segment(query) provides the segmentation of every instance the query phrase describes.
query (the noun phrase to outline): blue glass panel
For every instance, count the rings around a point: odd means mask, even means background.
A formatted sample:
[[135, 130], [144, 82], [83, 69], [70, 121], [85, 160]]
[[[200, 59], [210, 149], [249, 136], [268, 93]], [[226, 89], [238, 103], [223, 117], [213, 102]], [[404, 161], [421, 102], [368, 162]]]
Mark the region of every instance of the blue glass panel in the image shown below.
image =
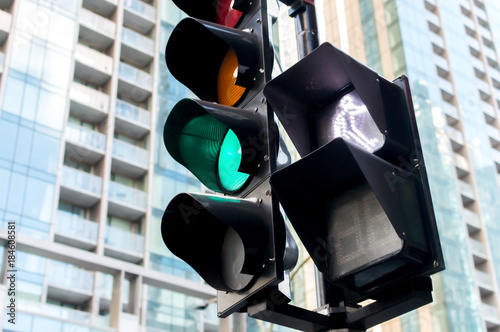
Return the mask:
[[45, 222], [50, 223], [51, 217], [52, 203], [54, 199], [54, 184], [49, 183], [32, 178], [28, 178], [26, 190], [26, 196], [24, 201], [23, 214], [34, 219]]
[[0, 142], [2, 142], [0, 145], [0, 157], [9, 160], [13, 160], [14, 156], [15, 149], [15, 145], [17, 134], [17, 129], [18, 129], [17, 125], [3, 119], [0, 119]]
[[46, 135], [35, 132], [34, 137], [32, 153], [30, 162], [30, 166], [36, 169], [47, 172], [52, 174], [56, 174], [58, 166], [60, 144], [60, 140]]

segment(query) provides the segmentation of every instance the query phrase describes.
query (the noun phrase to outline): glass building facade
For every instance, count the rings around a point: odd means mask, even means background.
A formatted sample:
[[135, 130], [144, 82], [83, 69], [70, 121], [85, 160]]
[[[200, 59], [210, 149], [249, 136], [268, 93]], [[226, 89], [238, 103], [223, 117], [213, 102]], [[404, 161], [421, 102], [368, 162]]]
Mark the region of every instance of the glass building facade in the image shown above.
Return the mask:
[[[496, 50], [500, 45], [500, 27], [497, 20], [500, 4], [493, 0], [324, 0], [327, 40], [349, 52], [359, 54], [360, 59], [389, 79], [393, 79], [403, 74], [409, 78], [418, 125], [447, 269], [433, 277], [434, 291], [434, 303], [373, 329], [380, 331], [500, 331], [499, 295], [500, 273], [499, 249], [500, 209], [500, 139], [499, 123], [500, 87], [499, 54]], [[344, 19], [331, 19], [340, 16]]]
[[178, 100], [189, 95], [188, 90], [172, 78], [164, 63], [164, 50], [170, 31], [183, 16], [170, 1], [106, 0], [1, 0], [0, 5], [0, 236], [3, 281], [8, 273], [7, 231], [9, 223], [15, 223], [17, 247], [15, 255], [16, 293], [9, 297], [5, 280], [0, 289], [0, 302], [16, 301], [16, 324], [12, 324], [5, 308], [0, 330], [8, 331], [216, 331], [218, 323], [213, 304], [205, 312], [194, 308], [215, 296], [215, 291], [206, 285], [190, 267], [173, 256], [164, 246], [159, 230], [162, 215], [166, 205], [176, 193], [202, 190], [198, 181], [169, 157], [163, 145], [163, 126], [168, 112]]

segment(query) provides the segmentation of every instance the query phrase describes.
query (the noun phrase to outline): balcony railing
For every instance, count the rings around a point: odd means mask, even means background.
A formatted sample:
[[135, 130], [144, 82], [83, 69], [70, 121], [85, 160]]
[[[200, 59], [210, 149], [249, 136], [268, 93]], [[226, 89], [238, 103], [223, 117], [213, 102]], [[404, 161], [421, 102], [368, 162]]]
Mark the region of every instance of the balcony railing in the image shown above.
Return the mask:
[[468, 209], [463, 209], [462, 214], [463, 212], [463, 217], [466, 223], [473, 226], [478, 229], [480, 229], [481, 226], [480, 225], [479, 216], [474, 212]]
[[488, 95], [491, 95], [490, 87], [489, 84], [482, 80], [478, 78], [476, 78], [476, 84], [479, 90], [480, 89], [484, 94]]
[[[454, 105], [447, 102], [443, 102], [442, 104], [442, 108], [445, 114], [449, 116], [449, 117], [453, 119], [450, 124], [454, 124], [459, 121], [459, 116], [457, 108]], [[447, 121], [450, 122], [450, 120]]]
[[48, 283], [51, 285], [62, 288], [67, 288], [73, 290], [80, 290], [91, 293], [93, 292], [94, 280], [94, 273], [77, 267], [73, 265], [66, 263], [55, 261], [50, 261], [50, 272], [48, 275]]
[[431, 41], [437, 48], [437, 53], [441, 54], [443, 51], [444, 53], [445, 46], [443, 38], [439, 35], [433, 32], [429, 32], [429, 36]]
[[135, 0], [125, 0], [124, 3], [125, 8], [129, 9], [130, 10], [143, 16], [153, 22], [156, 20], [156, 9], [152, 6], [141, 1]]
[[147, 197], [146, 193], [140, 190], [123, 185], [116, 182], [111, 181], [109, 187], [109, 199], [116, 201], [128, 206], [133, 206], [137, 207], [141, 209], [146, 209]]
[[483, 318], [488, 320], [490, 321], [499, 322], [499, 314], [498, 309], [494, 306], [488, 304], [482, 303], [481, 304], [481, 311]]
[[480, 56], [481, 50], [479, 43], [479, 42], [477, 39], [466, 34], [465, 37], [465, 41], [466, 39], [467, 43], [472, 50], [473, 55], [476, 56]]
[[126, 102], [121, 100], [116, 100], [116, 106], [115, 115], [122, 117], [127, 120], [132, 121], [139, 123], [144, 126], [149, 128], [151, 121], [151, 113], [141, 108], [135, 106]]
[[102, 180], [100, 177], [75, 169], [67, 166], [63, 166], [61, 181], [61, 184], [68, 187], [93, 193], [94, 194], [100, 196], [102, 188]]
[[65, 133], [66, 140], [71, 142], [75, 144], [90, 147], [97, 150], [104, 151], [106, 142], [106, 136], [102, 134], [92, 130], [72, 124], [73, 123], [68, 123], [66, 129], [66, 135]]
[[135, 234], [116, 228], [110, 226], [106, 226], [106, 232], [105, 243], [109, 246], [121, 250], [133, 252], [142, 255], [144, 251], [144, 237], [141, 235]]
[[109, 316], [105, 317], [101, 316], [93, 315], [87, 312], [45, 303], [44, 305], [42, 303], [25, 300], [26, 301], [19, 301], [19, 310], [24, 313], [53, 317], [58, 320], [72, 321], [87, 324], [93, 324], [100, 325], [103, 329], [92, 328], [92, 331], [99, 332], [110, 332], [116, 329], [109, 329]]
[[477, 270], [475, 270], [475, 273], [476, 279], [479, 284], [487, 286], [491, 288], [493, 287], [493, 284], [491, 276], [487, 273]]
[[55, 232], [68, 236], [83, 239], [92, 242], [97, 242], [98, 232], [98, 224], [94, 222], [81, 218], [76, 215], [64, 211], [58, 210], [57, 215], [55, 227]]
[[445, 130], [449, 138], [457, 144], [461, 146], [463, 146], [464, 142], [463, 133], [457, 129], [453, 127], [449, 126], [447, 126], [446, 125]]
[[76, 82], [72, 82], [70, 89], [70, 98], [72, 102], [70, 112], [90, 122], [98, 122], [102, 121], [108, 112], [109, 104], [109, 96], [102, 92], [98, 91]]
[[114, 138], [112, 152], [113, 156], [135, 163], [147, 168], [149, 156], [149, 152], [147, 150], [119, 140]]
[[469, 238], [469, 241], [470, 247], [473, 253], [476, 253], [481, 255], [482, 256], [486, 256], [486, 252], [484, 244], [482, 242]]
[[119, 74], [120, 78], [124, 79], [130, 82], [132, 82], [136, 85], [150, 92], [152, 91], [152, 76], [145, 72], [132, 66], [122, 62], [120, 62], [119, 67]]
[[[465, 158], [465, 157], [457, 153], [453, 153], [453, 161], [455, 162], [455, 166], [460, 169], [464, 172], [468, 172], [469, 170], [469, 164]], [[462, 173], [461, 175], [463, 175]]]
[[106, 74], [111, 75], [113, 67], [113, 62], [112, 58], [107, 55], [95, 50], [81, 44], [77, 44], [75, 50], [75, 60], [88, 66], [90, 66]]
[[472, 185], [471, 185], [468, 183], [461, 180], [458, 180], [458, 184], [461, 195], [465, 198], [467, 202], [475, 200], [474, 199], [474, 193]]
[[441, 77], [438, 77], [438, 84], [441, 90], [446, 94], [445, 96], [445, 100], [451, 100], [453, 97], [453, 86], [451, 82]]
[[91, 28], [95, 31], [113, 38], [115, 33], [116, 26], [114, 22], [101, 16], [81, 7], [79, 15], [80, 22], [86, 25]]
[[124, 27], [122, 31], [122, 42], [129, 44], [145, 53], [150, 54], [152, 57], [154, 53], [154, 41], [151, 39], [143, 35], [125, 27]]

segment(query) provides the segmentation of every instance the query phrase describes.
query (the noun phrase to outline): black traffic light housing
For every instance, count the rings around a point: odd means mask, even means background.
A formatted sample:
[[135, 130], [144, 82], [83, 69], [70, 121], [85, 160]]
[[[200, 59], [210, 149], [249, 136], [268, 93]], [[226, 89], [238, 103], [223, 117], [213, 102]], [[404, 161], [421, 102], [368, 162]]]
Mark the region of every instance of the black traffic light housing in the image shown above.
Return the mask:
[[[269, 37], [269, 19], [264, 1], [236, 1], [233, 6], [244, 13], [234, 28], [217, 24], [209, 7], [214, 5], [199, 1], [177, 0], [176, 4], [192, 17], [182, 20], [174, 29], [166, 46], [165, 57], [167, 66], [174, 77], [197, 95], [201, 100], [183, 99], [174, 106], [169, 115], [164, 128], [164, 140], [166, 148], [173, 158], [183, 165], [210, 190], [223, 195], [181, 193], [174, 197], [166, 208], [162, 221], [162, 236], [168, 248], [197, 271], [204, 280], [218, 291], [218, 316], [225, 317], [234, 312], [245, 310], [248, 305], [266, 298], [272, 292], [281, 294], [280, 285], [285, 278], [283, 268], [286, 239], [285, 226], [277, 201], [271, 193], [269, 177], [275, 166], [278, 149], [277, 131], [272, 111], [268, 110], [262, 89], [271, 76], [273, 52]], [[230, 102], [220, 100], [219, 82], [222, 70], [230, 53], [234, 53], [236, 66], [229, 72], [234, 75], [234, 85], [245, 89], [241, 97], [235, 98], [228, 92]], [[231, 178], [235, 174], [242, 180], [233, 186], [224, 184], [224, 176]], [[230, 171], [224, 172], [224, 165], [228, 165]], [[224, 160], [232, 160], [225, 164]]]

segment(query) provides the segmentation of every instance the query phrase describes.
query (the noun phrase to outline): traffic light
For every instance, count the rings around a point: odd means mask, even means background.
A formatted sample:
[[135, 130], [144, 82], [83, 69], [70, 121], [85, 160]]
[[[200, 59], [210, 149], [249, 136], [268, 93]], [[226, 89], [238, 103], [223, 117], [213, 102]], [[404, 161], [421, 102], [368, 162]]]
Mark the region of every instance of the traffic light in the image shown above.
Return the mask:
[[264, 94], [296, 147], [302, 159], [272, 174], [270, 182], [273, 190], [314, 262], [332, 287], [339, 287], [345, 292], [344, 305], [352, 305], [369, 298], [375, 298], [384, 291], [417, 277], [430, 275], [445, 268], [438, 236], [425, 167], [407, 78], [402, 76], [392, 83], [327, 42], [265, 86]]
[[174, 197], [167, 206], [162, 221], [161, 229], [163, 240], [171, 252], [187, 263], [210, 285], [218, 291], [218, 315], [224, 317], [268, 296], [272, 292], [279, 292], [284, 278], [283, 263], [286, 241], [285, 225], [277, 202], [272, 195], [268, 178], [275, 167], [278, 148], [277, 129], [262, 92], [264, 85], [271, 77], [273, 53], [269, 37], [269, 20], [264, 1], [232, 1], [223, 0], [212, 2], [177, 0], [176, 5], [192, 17], [185, 18], [174, 28], [166, 46], [165, 57], [167, 66], [174, 77], [192, 91], [199, 99], [183, 99], [172, 108], [164, 126], [164, 141], [166, 149], [173, 158], [188, 169], [212, 194], [182, 193]]

